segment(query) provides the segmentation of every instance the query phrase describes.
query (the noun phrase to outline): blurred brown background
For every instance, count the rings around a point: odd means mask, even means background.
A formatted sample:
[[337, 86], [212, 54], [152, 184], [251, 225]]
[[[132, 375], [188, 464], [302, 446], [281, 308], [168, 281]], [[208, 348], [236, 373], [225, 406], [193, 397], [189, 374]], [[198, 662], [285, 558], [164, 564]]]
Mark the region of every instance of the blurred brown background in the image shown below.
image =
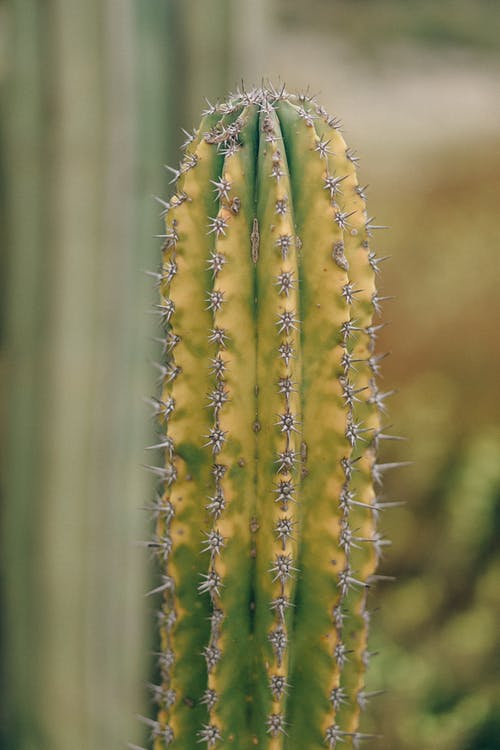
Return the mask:
[[168, 196], [170, 178], [160, 165], [177, 163], [181, 129], [195, 126], [205, 99], [221, 97], [243, 79], [248, 86], [266, 78], [315, 93], [328, 109], [343, 120], [346, 138], [360, 157], [360, 178], [370, 184], [369, 205], [378, 222], [391, 227], [375, 236], [375, 250], [393, 257], [384, 267], [382, 291], [397, 298], [386, 306], [380, 350], [394, 353], [384, 363], [384, 388], [397, 389], [387, 419], [408, 441], [390, 444], [387, 459], [415, 461], [386, 478], [386, 497], [408, 503], [387, 513], [380, 525], [394, 543], [386, 553], [383, 572], [398, 581], [381, 582], [374, 596], [372, 688], [388, 690], [370, 703], [364, 726], [385, 736], [369, 745], [376, 750], [494, 750], [500, 747], [500, 353], [498, 330], [500, 318], [500, 3], [496, 0], [418, 0], [105, 0], [0, 0], [0, 78], [2, 109], [0, 178], [2, 270], [1, 358], [3, 675], [0, 745], [11, 750], [114, 750], [146, 739], [133, 713], [147, 710], [144, 687], [154, 643], [150, 604], [143, 597], [151, 573], [145, 552], [132, 543], [147, 536], [148, 520], [140, 508], [150, 498], [151, 483], [141, 467], [151, 425], [142, 397], [154, 391], [154, 318], [145, 312], [155, 296], [144, 270], [158, 264], [161, 225], [152, 195]]

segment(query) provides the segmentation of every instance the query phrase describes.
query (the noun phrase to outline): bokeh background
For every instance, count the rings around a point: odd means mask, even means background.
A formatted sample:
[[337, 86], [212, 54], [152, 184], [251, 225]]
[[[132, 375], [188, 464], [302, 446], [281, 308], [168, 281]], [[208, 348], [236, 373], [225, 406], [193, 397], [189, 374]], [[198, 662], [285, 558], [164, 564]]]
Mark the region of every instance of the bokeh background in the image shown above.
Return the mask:
[[204, 104], [244, 81], [249, 86], [266, 78], [317, 94], [324, 105], [343, 120], [346, 138], [360, 157], [360, 180], [370, 184], [369, 207], [379, 223], [391, 226], [375, 237], [375, 250], [393, 257], [384, 266], [382, 290], [396, 299], [387, 303], [380, 350], [393, 352], [384, 363], [384, 389], [397, 389], [386, 420], [408, 440], [391, 444], [386, 460], [415, 462], [387, 476], [386, 498], [407, 503], [386, 513], [381, 527], [394, 542], [385, 555], [382, 572], [397, 579], [380, 583], [374, 595], [372, 690], [386, 690], [368, 706], [364, 727], [384, 735], [369, 745], [377, 750], [493, 750], [500, 748], [500, 259], [500, 2], [491, 0], [185, 0], [0, 0], [1, 157], [0, 162], [2, 314], [0, 368], [2, 447], [2, 630], [1, 747], [16, 750], [116, 750], [131, 742], [146, 743], [144, 728], [134, 714], [148, 711], [146, 689], [154, 647], [153, 606], [144, 596], [153, 574], [145, 550], [135, 543], [148, 536], [147, 504], [153, 487], [142, 466], [152, 427], [143, 396], [154, 392], [155, 319], [147, 313], [156, 292], [144, 271], [158, 266], [161, 225], [153, 195], [168, 196], [170, 175], [161, 164], [177, 164], [182, 127], [192, 129]]

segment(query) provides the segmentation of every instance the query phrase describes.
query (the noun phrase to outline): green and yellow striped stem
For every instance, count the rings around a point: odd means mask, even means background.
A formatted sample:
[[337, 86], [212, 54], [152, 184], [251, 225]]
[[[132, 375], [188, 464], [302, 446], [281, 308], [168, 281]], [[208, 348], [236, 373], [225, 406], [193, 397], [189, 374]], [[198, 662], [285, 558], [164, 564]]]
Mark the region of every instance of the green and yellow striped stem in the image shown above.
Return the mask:
[[337, 123], [313, 99], [268, 88], [238, 93], [206, 111], [199, 129], [186, 141], [183, 161], [175, 171], [176, 194], [164, 204], [166, 225], [159, 283], [161, 299], [157, 309], [164, 327], [161, 395], [154, 401], [165, 462], [155, 470], [160, 480], [153, 545], [161, 562], [161, 581], [153, 593], [161, 594], [159, 684], [152, 686], [159, 709], [155, 719], [148, 719], [154, 750], [192, 750], [204, 743], [210, 749], [312, 750], [355, 747], [368, 736], [359, 729], [361, 710], [370, 696], [364, 680], [369, 657], [367, 596], [385, 541], [376, 526], [383, 505], [376, 487], [385, 467], [376, 463], [385, 399], [375, 383], [381, 357], [374, 352], [379, 323], [373, 319], [382, 301], [374, 286], [379, 260], [369, 245], [374, 228], [366, 214], [364, 189], [358, 185], [354, 155], [346, 146]]

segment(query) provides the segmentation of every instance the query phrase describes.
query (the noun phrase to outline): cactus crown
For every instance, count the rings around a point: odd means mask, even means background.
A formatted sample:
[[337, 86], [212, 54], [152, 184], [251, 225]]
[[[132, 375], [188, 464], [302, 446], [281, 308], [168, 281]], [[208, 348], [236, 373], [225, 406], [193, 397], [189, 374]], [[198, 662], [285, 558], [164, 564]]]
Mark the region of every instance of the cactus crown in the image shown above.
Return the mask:
[[159, 684], [151, 686], [159, 708], [156, 720], [147, 719], [155, 748], [249, 748], [301, 750], [356, 746], [366, 735], [359, 730], [359, 714], [370, 695], [364, 683], [369, 656], [367, 595], [385, 540], [377, 530], [377, 515], [384, 505], [376, 491], [384, 468], [376, 459], [385, 396], [375, 383], [381, 357], [374, 350], [379, 325], [373, 320], [382, 303], [374, 284], [380, 260], [369, 246], [374, 226], [365, 211], [365, 192], [356, 178], [356, 155], [346, 147], [338, 122], [311, 98], [269, 88], [238, 93], [205, 111], [199, 129], [187, 137], [181, 166], [173, 171], [177, 189], [165, 206], [163, 260], [158, 279], [161, 299], [156, 308], [163, 326], [160, 397], [154, 401], [165, 463], [155, 470], [161, 483], [155, 507], [156, 529], [152, 545], [162, 565], [161, 583], [152, 593], [161, 593]]

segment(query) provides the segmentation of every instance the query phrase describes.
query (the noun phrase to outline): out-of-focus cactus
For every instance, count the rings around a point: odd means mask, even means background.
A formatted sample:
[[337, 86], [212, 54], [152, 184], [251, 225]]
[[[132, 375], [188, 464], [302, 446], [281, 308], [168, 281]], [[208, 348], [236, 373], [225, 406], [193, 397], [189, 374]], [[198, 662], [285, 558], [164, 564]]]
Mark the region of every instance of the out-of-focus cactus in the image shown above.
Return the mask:
[[380, 655], [370, 675], [382, 687], [397, 679], [398, 691], [389, 690], [377, 704], [377, 722], [385, 738], [384, 747], [403, 747], [409, 750], [433, 749], [486, 750], [497, 748], [500, 735], [500, 698], [498, 688], [498, 620], [500, 616], [500, 550], [497, 542], [500, 525], [500, 431], [497, 424], [484, 429], [478, 434], [455, 437], [456, 426], [445, 407], [436, 419], [425, 411], [438, 411], [434, 404], [444, 401], [453, 384], [449, 380], [425, 378], [418, 388], [408, 389], [406, 410], [411, 411], [421, 392], [431, 396], [431, 402], [411, 425], [411, 441], [415, 452], [429, 450], [427, 443], [438, 439], [444, 435], [436, 426], [437, 419], [449, 420], [450, 438], [434, 465], [422, 463], [425, 484], [419, 486], [416, 501], [410, 503], [398, 526], [401, 539], [393, 553], [393, 563], [398, 569], [398, 584], [387, 588], [381, 597], [381, 616], [374, 634]]
[[159, 189], [158, 161], [172, 137], [166, 110], [169, 71], [163, 27], [173, 35], [162, 0], [152, 0], [139, 6], [132, 0], [99, 0], [40, 3], [35, 0], [0, 1], [0, 34], [2, 92], [5, 96], [0, 177], [0, 193], [5, 201], [5, 266], [0, 273], [5, 284], [0, 361], [2, 395], [8, 393], [2, 413], [3, 451], [0, 543], [2, 656], [0, 714], [0, 747], [19, 750], [118, 749], [138, 727], [134, 717], [144, 675], [145, 605], [141, 598], [147, 574], [145, 562], [131, 544], [145, 533], [138, 500], [151, 485], [138, 463], [147, 435], [141, 398], [151, 382], [147, 362], [151, 317], [143, 315], [150, 289], [140, 269], [150, 264], [156, 247], [148, 238], [155, 211], [150, 196]]
[[360, 711], [370, 696], [364, 681], [369, 657], [367, 596], [385, 540], [377, 529], [377, 517], [384, 504], [376, 489], [386, 466], [377, 463], [377, 444], [383, 438], [380, 415], [386, 395], [375, 384], [381, 356], [374, 353], [381, 299], [374, 283], [381, 260], [369, 246], [374, 226], [366, 214], [364, 189], [357, 183], [355, 154], [346, 147], [338, 123], [312, 98], [270, 88], [239, 92], [220, 105], [208, 107], [198, 130], [188, 137], [182, 162], [174, 174], [176, 192], [165, 205], [164, 259], [157, 279], [162, 297], [157, 309], [164, 328], [161, 396], [153, 401], [161, 431], [156, 447], [165, 450], [166, 462], [156, 470], [161, 484], [154, 510], [157, 519], [154, 546], [162, 565], [160, 623], [159, 684], [151, 686], [160, 709], [155, 719], [147, 719], [155, 748], [225, 748], [314, 749], [356, 746], [367, 735], [359, 730]]

